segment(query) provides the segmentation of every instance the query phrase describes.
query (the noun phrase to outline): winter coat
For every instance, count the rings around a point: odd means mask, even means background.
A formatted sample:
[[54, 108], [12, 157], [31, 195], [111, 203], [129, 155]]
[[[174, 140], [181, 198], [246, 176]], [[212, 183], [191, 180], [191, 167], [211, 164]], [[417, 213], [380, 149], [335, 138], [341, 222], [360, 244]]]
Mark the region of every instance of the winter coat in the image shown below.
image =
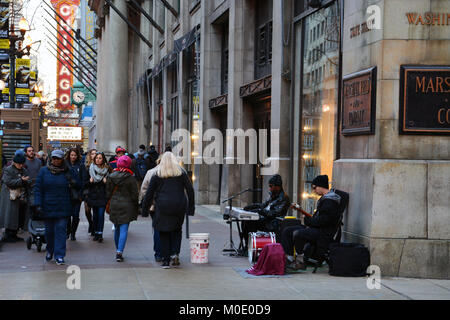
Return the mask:
[[34, 189], [34, 203], [36, 207], [41, 207], [44, 215], [43, 218], [48, 219], [56, 219], [69, 217], [72, 213], [72, 207], [69, 181], [68, 176], [75, 182], [74, 188], [78, 189], [82, 186], [76, 183], [76, 178], [66, 166], [66, 171], [59, 173], [53, 175], [47, 166], [42, 168], [39, 172]]
[[70, 171], [70, 172], [79, 187], [78, 191], [79, 200], [81, 203], [83, 186], [84, 181], [84, 177], [85, 171], [83, 167], [84, 167], [80, 161], [74, 162], [76, 163], [72, 165], [70, 161], [66, 161], [66, 165]]
[[[153, 228], [158, 231], [165, 232], [175, 231], [181, 229], [184, 219], [185, 214], [194, 215], [195, 210], [194, 191], [190, 180], [184, 170], [181, 176], [168, 178], [162, 178], [157, 175], [153, 176], [151, 180], [147, 191], [143, 201], [143, 212], [148, 211], [153, 199], [155, 204], [155, 212], [152, 217], [153, 221]], [[187, 194], [188, 198], [187, 200], [185, 190]]]
[[17, 230], [19, 226], [19, 212], [20, 200], [10, 200], [10, 189], [22, 188], [25, 193], [25, 199], [28, 203], [31, 181], [24, 181], [20, 178], [23, 176], [29, 176], [27, 171], [24, 167], [20, 170], [13, 165], [7, 167], [3, 169], [2, 184], [0, 206], [0, 229], [4, 228], [13, 230]]
[[318, 250], [317, 254], [320, 258], [325, 253], [334, 234], [337, 230], [340, 219], [339, 206], [341, 199], [341, 197], [331, 190], [328, 193], [320, 198], [317, 204], [317, 209], [315, 214], [311, 217], [305, 216], [304, 223], [306, 226], [319, 229], [319, 239], [317, 242], [317, 246]]
[[[126, 172], [114, 171], [108, 178], [106, 186], [106, 195], [107, 199], [110, 199], [110, 221], [116, 225], [126, 224], [137, 219], [138, 213], [138, 199], [139, 193], [137, 183], [134, 177], [130, 173]], [[118, 186], [115, 192], [113, 190]]]

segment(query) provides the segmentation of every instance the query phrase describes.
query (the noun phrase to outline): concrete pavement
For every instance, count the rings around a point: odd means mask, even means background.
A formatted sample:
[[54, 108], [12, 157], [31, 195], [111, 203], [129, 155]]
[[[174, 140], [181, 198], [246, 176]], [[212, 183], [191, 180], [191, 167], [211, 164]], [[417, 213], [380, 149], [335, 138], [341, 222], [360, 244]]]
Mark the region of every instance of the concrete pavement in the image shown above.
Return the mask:
[[[129, 236], [124, 255], [125, 259], [123, 263], [115, 262], [115, 251], [110, 223], [106, 217], [104, 243], [93, 242], [87, 232], [87, 224], [83, 212], [76, 242], [67, 241], [66, 266], [56, 266], [54, 262], [45, 262], [45, 252], [38, 253], [33, 245], [32, 250], [27, 250], [25, 243], [4, 244], [0, 252], [0, 299], [87, 299], [176, 300], [186, 299], [199, 300], [295, 300], [318, 299], [363, 299], [386, 300], [425, 299], [450, 299], [450, 280], [391, 278], [381, 278], [381, 289], [367, 289], [367, 278], [349, 278], [333, 277], [328, 275], [326, 266], [320, 269], [317, 274], [312, 274], [310, 270], [275, 278], [244, 278], [239, 272], [249, 268], [248, 258], [223, 256], [222, 249], [228, 247], [229, 227], [222, 218], [217, 206], [197, 206], [196, 216], [190, 218], [190, 233], [210, 233], [209, 263], [202, 265], [190, 263], [189, 241], [185, 237], [184, 227], [181, 254], [181, 267], [164, 270], [154, 261], [152, 235], [150, 218], [140, 218], [130, 226]], [[68, 289], [67, 282], [71, 286], [74, 274], [65, 272], [71, 264], [80, 267], [80, 289]], [[237, 230], [233, 230], [233, 240], [238, 244]]]

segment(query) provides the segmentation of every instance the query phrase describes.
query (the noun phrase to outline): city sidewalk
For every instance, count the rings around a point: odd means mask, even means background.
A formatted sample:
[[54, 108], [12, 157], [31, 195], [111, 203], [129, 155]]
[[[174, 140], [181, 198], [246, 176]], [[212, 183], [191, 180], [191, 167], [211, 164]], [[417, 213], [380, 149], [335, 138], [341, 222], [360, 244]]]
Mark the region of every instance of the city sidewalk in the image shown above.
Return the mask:
[[[115, 251], [113, 241], [112, 225], [106, 217], [103, 243], [93, 242], [87, 233], [87, 223], [82, 209], [82, 221], [78, 230], [76, 243], [68, 240], [66, 266], [56, 266], [54, 262], [45, 262], [45, 252], [38, 253], [35, 246], [27, 251], [25, 242], [12, 244], [4, 243], [0, 251], [0, 299], [94, 299], [201, 300], [293, 300], [320, 299], [373, 299], [377, 300], [392, 299], [450, 299], [450, 280], [392, 278], [382, 277], [380, 289], [368, 289], [366, 278], [349, 278], [333, 277], [328, 275], [326, 265], [314, 275], [309, 267], [307, 271], [276, 277], [249, 277], [244, 272], [249, 266], [248, 259], [243, 257], [231, 257], [223, 255], [222, 250], [229, 245], [229, 226], [222, 218], [218, 206], [198, 206], [194, 217], [189, 218], [190, 233], [210, 233], [209, 264], [190, 264], [190, 250], [184, 226], [180, 268], [163, 269], [153, 260], [151, 218], [140, 218], [130, 226], [128, 241], [124, 253], [125, 260], [122, 264], [115, 261]], [[66, 285], [70, 276], [66, 271], [70, 265], [77, 265], [81, 271], [81, 289], [69, 290]], [[238, 233], [233, 230], [233, 240], [238, 246]]]

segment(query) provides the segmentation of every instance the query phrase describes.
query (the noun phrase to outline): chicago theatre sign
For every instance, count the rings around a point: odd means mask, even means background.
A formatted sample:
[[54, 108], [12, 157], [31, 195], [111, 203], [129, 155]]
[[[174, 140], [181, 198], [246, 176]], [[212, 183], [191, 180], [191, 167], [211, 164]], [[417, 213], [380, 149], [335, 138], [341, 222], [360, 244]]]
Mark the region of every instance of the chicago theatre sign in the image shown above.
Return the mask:
[[72, 37], [76, 37], [73, 32], [76, 10], [80, 3], [80, 0], [51, 0], [52, 5], [58, 14], [55, 18], [58, 21], [57, 26], [58, 32], [57, 36], [59, 40], [58, 43], [63, 43], [64, 47], [59, 45], [57, 54], [58, 58], [57, 63], [57, 99], [58, 101], [57, 108], [62, 111], [71, 111], [73, 108], [71, 104], [70, 88], [73, 86], [73, 76], [69, 67], [69, 63], [64, 64], [59, 61], [65, 62], [74, 60], [72, 47], [74, 46]]

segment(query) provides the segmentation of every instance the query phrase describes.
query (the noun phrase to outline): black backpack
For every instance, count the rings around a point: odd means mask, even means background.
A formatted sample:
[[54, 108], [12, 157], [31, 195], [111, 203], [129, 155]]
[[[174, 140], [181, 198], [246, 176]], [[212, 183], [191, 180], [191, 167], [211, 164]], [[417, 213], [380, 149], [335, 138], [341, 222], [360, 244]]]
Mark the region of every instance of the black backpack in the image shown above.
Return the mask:
[[362, 277], [367, 275], [367, 269], [370, 264], [370, 252], [364, 245], [355, 243], [330, 243], [329, 262], [329, 274], [334, 276], [351, 277]]

